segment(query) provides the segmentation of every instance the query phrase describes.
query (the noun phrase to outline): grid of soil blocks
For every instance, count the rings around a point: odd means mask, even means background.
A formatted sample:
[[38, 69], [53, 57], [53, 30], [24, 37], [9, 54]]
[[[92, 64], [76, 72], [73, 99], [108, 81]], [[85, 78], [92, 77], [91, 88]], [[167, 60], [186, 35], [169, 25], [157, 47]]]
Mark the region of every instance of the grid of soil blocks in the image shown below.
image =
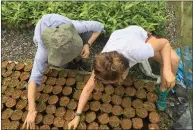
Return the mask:
[[[155, 90], [155, 86], [153, 82], [146, 82], [131, 77], [127, 77], [122, 84], [113, 84], [111, 85], [97, 84], [92, 93], [83, 111], [80, 122], [77, 128], [80, 129], [159, 129], [159, 116], [156, 110], [155, 104], [157, 97]], [[37, 88], [36, 97], [36, 105], [37, 115], [35, 123], [37, 128], [42, 129], [67, 129], [69, 122], [74, 118], [80, 96], [83, 89], [90, 76], [91, 75], [63, 70], [58, 71], [58, 70], [46, 68], [44, 72], [41, 85]], [[2, 129], [20, 129], [27, 115], [28, 106], [27, 95], [28, 92], [26, 88], [30, 75], [33, 66], [30, 64], [19, 63], [7, 61], [3, 61], [1, 66], [2, 88]]]

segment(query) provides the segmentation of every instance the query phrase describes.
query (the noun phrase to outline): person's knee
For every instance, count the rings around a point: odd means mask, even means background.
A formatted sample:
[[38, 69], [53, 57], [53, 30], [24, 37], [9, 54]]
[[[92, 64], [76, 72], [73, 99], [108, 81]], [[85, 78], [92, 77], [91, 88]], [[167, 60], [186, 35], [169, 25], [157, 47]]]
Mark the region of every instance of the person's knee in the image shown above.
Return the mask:
[[176, 53], [175, 55], [174, 55], [170, 58], [172, 58], [172, 62], [174, 66], [175, 65], [178, 66], [180, 58]]

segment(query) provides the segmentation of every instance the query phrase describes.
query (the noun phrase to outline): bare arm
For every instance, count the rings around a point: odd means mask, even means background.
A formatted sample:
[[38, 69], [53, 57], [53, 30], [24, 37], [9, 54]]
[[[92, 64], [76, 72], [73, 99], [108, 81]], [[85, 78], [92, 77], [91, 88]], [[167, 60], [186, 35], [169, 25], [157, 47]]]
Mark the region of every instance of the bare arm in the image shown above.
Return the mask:
[[101, 32], [93, 32], [93, 33], [89, 40], [88, 39], [88, 44], [92, 45], [95, 40], [97, 39]]
[[36, 92], [36, 88], [37, 86], [35, 82], [34, 81], [30, 81], [29, 85], [28, 86], [28, 109], [29, 107], [28, 111], [31, 112], [36, 111], [35, 96]]

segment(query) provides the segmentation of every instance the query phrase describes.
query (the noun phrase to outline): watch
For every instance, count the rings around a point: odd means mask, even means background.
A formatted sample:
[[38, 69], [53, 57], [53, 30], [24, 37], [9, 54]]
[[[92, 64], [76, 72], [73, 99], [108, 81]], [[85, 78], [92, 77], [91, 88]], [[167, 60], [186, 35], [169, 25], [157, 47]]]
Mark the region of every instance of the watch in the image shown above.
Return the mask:
[[75, 116], [81, 116], [83, 114], [81, 113], [77, 113], [76, 111]]

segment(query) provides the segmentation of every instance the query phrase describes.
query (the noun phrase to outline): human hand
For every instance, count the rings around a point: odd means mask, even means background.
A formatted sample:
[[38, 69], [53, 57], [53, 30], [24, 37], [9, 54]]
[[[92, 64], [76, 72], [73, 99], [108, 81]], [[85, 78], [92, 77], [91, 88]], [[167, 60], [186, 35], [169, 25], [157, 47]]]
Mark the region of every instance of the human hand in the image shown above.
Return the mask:
[[77, 127], [80, 121], [80, 116], [75, 116], [75, 117], [68, 125], [68, 129], [72, 129], [75, 130]]
[[89, 49], [89, 45], [87, 44], [86, 43], [83, 47], [81, 54], [82, 58], [88, 58], [88, 57], [90, 53]]
[[35, 121], [37, 113], [37, 111], [29, 111], [26, 118], [24, 123], [22, 127], [22, 129], [35, 129]]

